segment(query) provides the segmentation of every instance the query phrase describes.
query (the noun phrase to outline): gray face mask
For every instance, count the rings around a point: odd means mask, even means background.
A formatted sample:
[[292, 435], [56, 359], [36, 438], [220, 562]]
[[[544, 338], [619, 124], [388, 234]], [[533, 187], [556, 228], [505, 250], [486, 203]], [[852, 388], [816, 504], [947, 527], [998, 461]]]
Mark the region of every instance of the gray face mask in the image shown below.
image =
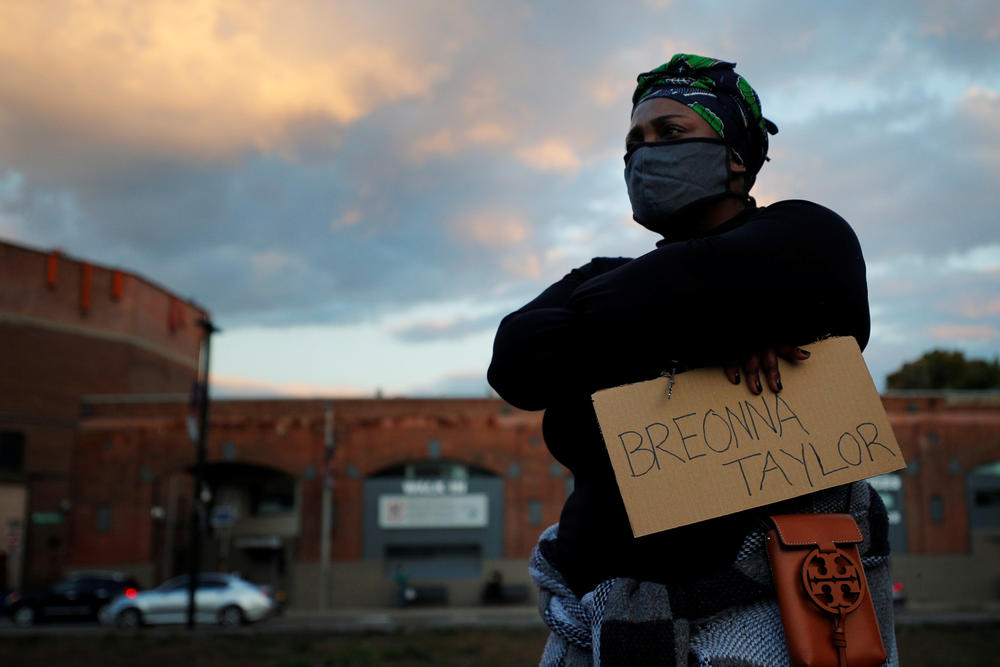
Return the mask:
[[671, 228], [676, 224], [677, 214], [693, 204], [729, 196], [730, 171], [728, 146], [722, 140], [708, 139], [686, 139], [672, 142], [658, 142], [642, 144], [625, 155], [625, 178], [635, 220], [652, 231], [668, 236], [684, 231]]

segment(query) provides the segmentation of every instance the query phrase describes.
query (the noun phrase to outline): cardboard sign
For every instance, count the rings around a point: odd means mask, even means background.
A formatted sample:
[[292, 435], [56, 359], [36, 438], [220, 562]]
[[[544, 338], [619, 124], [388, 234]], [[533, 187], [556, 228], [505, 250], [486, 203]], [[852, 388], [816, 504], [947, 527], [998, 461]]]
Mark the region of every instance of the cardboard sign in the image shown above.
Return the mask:
[[782, 391], [775, 395], [766, 386], [761, 396], [752, 395], [744, 382], [732, 386], [719, 368], [700, 369], [678, 374], [668, 400], [668, 377], [597, 391], [592, 399], [633, 531], [636, 537], [779, 501], [900, 469], [905, 464], [879, 396], [854, 338], [846, 337], [829, 339], [804, 347], [812, 353], [809, 360], [796, 364], [781, 362]]

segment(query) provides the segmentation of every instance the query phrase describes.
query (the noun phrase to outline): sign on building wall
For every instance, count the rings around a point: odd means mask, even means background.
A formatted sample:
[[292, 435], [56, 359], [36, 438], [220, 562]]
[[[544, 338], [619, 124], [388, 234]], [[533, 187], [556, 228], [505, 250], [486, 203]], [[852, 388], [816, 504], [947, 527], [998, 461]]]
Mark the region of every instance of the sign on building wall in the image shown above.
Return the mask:
[[210, 522], [214, 528], [224, 528], [233, 526], [237, 520], [239, 515], [238, 508], [234, 505], [223, 504], [214, 506], [211, 511], [210, 518]]
[[378, 526], [385, 529], [408, 528], [482, 528], [488, 525], [489, 519], [487, 494], [481, 493], [474, 494], [430, 496], [386, 494], [379, 497]]

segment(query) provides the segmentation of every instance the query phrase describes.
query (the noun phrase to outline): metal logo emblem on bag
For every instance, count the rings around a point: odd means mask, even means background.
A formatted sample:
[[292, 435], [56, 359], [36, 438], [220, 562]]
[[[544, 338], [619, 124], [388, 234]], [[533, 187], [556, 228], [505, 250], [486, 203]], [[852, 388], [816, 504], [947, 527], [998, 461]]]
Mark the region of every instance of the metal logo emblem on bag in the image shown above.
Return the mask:
[[848, 614], [859, 606], [863, 598], [863, 588], [858, 568], [849, 556], [840, 549], [824, 552], [817, 548], [810, 552], [803, 564], [802, 574], [804, 587], [811, 600], [823, 610], [835, 615]]
[[818, 607], [834, 616], [834, 628], [831, 639], [838, 652], [839, 661], [842, 666], [847, 666], [846, 641], [844, 622], [846, 615], [858, 608], [863, 600], [864, 590], [860, 569], [847, 553], [838, 548], [831, 551], [825, 551], [818, 548], [812, 550], [803, 562], [802, 571], [803, 586], [808, 596]]

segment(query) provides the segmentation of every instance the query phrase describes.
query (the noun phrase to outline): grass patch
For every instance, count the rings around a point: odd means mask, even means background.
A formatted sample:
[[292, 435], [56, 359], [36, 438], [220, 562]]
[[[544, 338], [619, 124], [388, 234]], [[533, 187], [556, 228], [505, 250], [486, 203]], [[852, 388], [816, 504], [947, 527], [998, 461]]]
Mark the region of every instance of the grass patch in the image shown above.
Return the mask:
[[[331, 635], [319, 633], [251, 633], [232, 635], [139, 632], [134, 634], [107, 633], [90, 637], [4, 636], [0, 644], [0, 664], [30, 667], [73, 665], [95, 665], [99, 667], [122, 667], [140, 664], [149, 667], [375, 667], [426, 667], [430, 665], [446, 667], [515, 667], [519, 665], [536, 665], [548, 635], [544, 629], [519, 630], [487, 629], [410, 632], [385, 635]], [[969, 626], [903, 626], [897, 632], [901, 663], [907, 667], [966, 667], [993, 664], [1000, 653], [1000, 624]]]

